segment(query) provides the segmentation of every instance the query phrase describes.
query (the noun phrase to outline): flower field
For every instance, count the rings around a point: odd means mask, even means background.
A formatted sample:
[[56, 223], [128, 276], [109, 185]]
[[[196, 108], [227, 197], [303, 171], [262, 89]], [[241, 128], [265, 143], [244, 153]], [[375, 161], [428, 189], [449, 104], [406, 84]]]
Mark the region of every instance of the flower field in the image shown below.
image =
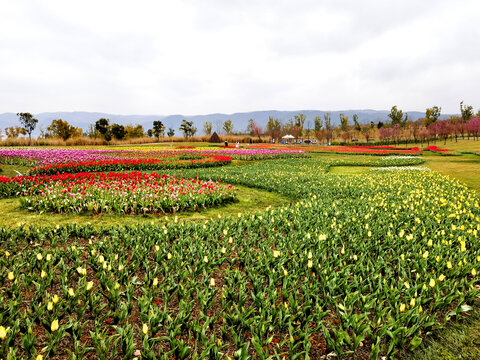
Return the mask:
[[6, 194], [16, 192], [21, 195], [21, 206], [31, 211], [62, 213], [68, 212], [81, 213], [89, 212], [94, 213], [110, 212], [126, 214], [159, 214], [176, 212], [189, 209], [194, 210], [205, 208], [235, 200], [235, 190], [232, 186], [210, 181], [202, 181], [195, 179], [186, 179], [152, 173], [146, 174], [135, 172], [129, 173], [86, 173], [45, 176], [18, 177], [9, 179], [4, 186], [8, 187]]
[[[418, 147], [400, 147], [396, 146], [360, 145], [330, 146], [302, 145], [297, 145], [288, 145], [287, 148], [290, 149], [301, 150], [307, 152], [334, 153], [338, 154], [361, 155], [376, 155], [380, 156], [391, 155], [403, 155], [407, 154], [414, 155], [419, 155], [427, 151], [445, 153], [450, 152], [446, 149], [441, 149], [434, 145], [428, 146], [421, 149]], [[285, 146], [275, 145], [254, 145], [255, 148], [264, 149], [266, 148], [279, 149], [285, 148]]]
[[[457, 181], [432, 172], [411, 169], [423, 162], [420, 157], [403, 155], [362, 160], [324, 160], [320, 157], [276, 159], [209, 168], [165, 169], [165, 175], [135, 173], [39, 175], [2, 181], [0, 190], [14, 186], [25, 207], [40, 211], [63, 212], [59, 195], [75, 198], [80, 209], [95, 199], [116, 199], [108, 202], [122, 213], [141, 213], [152, 197], [147, 195], [175, 192], [172, 182], [178, 181], [187, 200], [202, 188], [206, 192], [210, 185], [230, 193], [230, 184], [246, 185], [289, 196], [293, 200], [289, 205], [249, 215], [240, 213], [200, 222], [171, 220], [161, 224], [96, 228], [92, 226], [39, 224], [27, 226], [0, 227], [0, 358], [43, 358], [151, 359], [318, 359], [333, 352], [340, 358], [375, 359], [381, 356], [400, 358], [408, 356], [434, 328], [460, 318], [477, 305], [480, 281], [480, 198], [476, 193]], [[373, 171], [363, 175], [342, 176], [330, 174], [329, 167], [339, 165], [386, 167], [391, 171]], [[135, 195], [146, 200], [134, 210], [123, 211], [134, 199], [129, 193], [135, 185]]]
[[223, 165], [230, 163], [231, 159], [250, 161], [254, 160], [288, 158], [309, 157], [303, 150], [248, 149], [200, 148], [181, 147], [174, 150], [160, 149], [156, 147], [145, 147], [134, 147], [126, 149], [9, 149], [0, 149], [0, 164], [17, 164], [36, 167], [30, 171], [37, 174], [53, 174], [57, 172], [112, 171], [153, 169], [204, 167]]

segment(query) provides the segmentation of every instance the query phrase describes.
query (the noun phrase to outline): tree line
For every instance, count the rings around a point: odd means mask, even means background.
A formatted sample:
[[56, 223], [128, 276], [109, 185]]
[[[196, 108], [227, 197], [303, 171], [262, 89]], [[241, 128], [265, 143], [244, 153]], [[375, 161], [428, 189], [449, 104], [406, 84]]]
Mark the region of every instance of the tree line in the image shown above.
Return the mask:
[[[339, 125], [335, 126], [332, 122], [331, 114], [327, 112], [322, 117], [318, 116], [309, 121], [304, 114], [300, 113], [285, 122], [270, 116], [264, 130], [253, 118], [248, 121], [246, 133], [253, 137], [261, 138], [267, 136], [273, 141], [279, 141], [286, 133], [298, 139], [316, 139], [320, 141], [329, 143], [335, 140], [340, 140], [344, 142], [353, 142], [363, 139], [367, 142], [373, 139], [383, 141], [397, 142], [407, 139], [418, 141], [428, 141], [432, 139], [440, 139], [472, 137], [476, 139], [480, 136], [480, 110], [475, 114], [472, 106], [460, 102], [460, 116], [451, 116], [447, 119], [441, 119], [441, 107], [435, 106], [426, 109], [425, 116], [414, 121], [405, 113], [395, 105], [391, 109], [388, 115], [389, 121], [363, 124], [359, 123], [357, 114], [353, 115], [351, 120], [343, 113], [339, 114]], [[61, 119], [54, 119], [48, 127], [40, 130], [40, 138], [60, 138], [64, 140], [82, 136], [109, 141], [113, 139], [118, 140], [123, 140], [147, 136], [158, 140], [164, 136], [172, 137], [176, 134], [175, 129], [165, 127], [161, 120], [153, 121], [152, 128], [145, 131], [142, 125], [123, 125], [115, 123], [111, 123], [109, 119], [100, 118], [85, 131], [68, 123], [68, 121]], [[21, 126], [12, 126], [5, 128], [5, 135], [9, 138], [15, 138], [21, 135], [28, 135], [29, 140], [38, 123], [31, 113], [16, 113]], [[193, 122], [183, 119], [178, 129], [185, 138], [193, 137], [198, 132]], [[229, 135], [234, 134], [234, 124], [230, 119], [222, 122], [216, 122], [216, 131], [220, 130]], [[203, 133], [208, 136], [212, 134], [214, 126], [212, 121], [206, 121], [203, 125]]]

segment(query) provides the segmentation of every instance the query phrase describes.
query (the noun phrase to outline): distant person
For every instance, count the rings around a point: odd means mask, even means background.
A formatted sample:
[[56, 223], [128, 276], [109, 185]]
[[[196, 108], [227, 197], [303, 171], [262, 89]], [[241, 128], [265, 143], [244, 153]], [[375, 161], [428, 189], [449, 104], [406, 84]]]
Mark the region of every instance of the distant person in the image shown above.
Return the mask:
[[240, 142], [236, 141], [236, 148], [239, 148], [239, 143]]
[[225, 147], [228, 147], [228, 142], [226, 139], [224, 145], [225, 143]]

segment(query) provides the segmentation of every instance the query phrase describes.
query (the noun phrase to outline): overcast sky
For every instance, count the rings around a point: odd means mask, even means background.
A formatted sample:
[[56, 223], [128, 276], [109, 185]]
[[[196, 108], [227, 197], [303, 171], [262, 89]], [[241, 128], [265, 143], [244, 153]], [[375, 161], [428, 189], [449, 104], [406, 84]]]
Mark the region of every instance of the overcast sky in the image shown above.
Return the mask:
[[480, 0], [290, 0], [234, 0], [116, 1], [96, 0], [68, 1], [0, 0], [0, 112], [93, 111], [122, 114], [204, 114], [218, 112], [229, 113], [258, 110], [291, 110], [308, 109], [331, 110], [364, 109], [390, 109], [394, 104], [405, 111], [420, 110], [436, 105], [442, 107], [444, 113], [458, 113], [461, 100], [478, 110], [480, 106], [480, 27], [478, 23]]

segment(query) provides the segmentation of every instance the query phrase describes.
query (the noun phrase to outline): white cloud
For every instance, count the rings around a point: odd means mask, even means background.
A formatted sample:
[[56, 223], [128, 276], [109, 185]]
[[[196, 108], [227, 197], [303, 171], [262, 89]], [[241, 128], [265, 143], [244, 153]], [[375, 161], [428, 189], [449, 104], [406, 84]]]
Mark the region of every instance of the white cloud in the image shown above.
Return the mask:
[[3, 3], [0, 18], [0, 112], [80, 110], [119, 113], [193, 114], [271, 109], [340, 109], [365, 108], [388, 109], [395, 103], [405, 110], [421, 110], [434, 104], [442, 106], [444, 112], [457, 112], [460, 100], [480, 108], [475, 97], [480, 77], [480, 50], [474, 42], [480, 34], [476, 19], [480, 6], [476, 0], [442, 1], [421, 1], [407, 0], [400, 2], [374, 0], [354, 1], [218, 0], [144, 1], [84, 1], [80, 2], [19, 0]]

